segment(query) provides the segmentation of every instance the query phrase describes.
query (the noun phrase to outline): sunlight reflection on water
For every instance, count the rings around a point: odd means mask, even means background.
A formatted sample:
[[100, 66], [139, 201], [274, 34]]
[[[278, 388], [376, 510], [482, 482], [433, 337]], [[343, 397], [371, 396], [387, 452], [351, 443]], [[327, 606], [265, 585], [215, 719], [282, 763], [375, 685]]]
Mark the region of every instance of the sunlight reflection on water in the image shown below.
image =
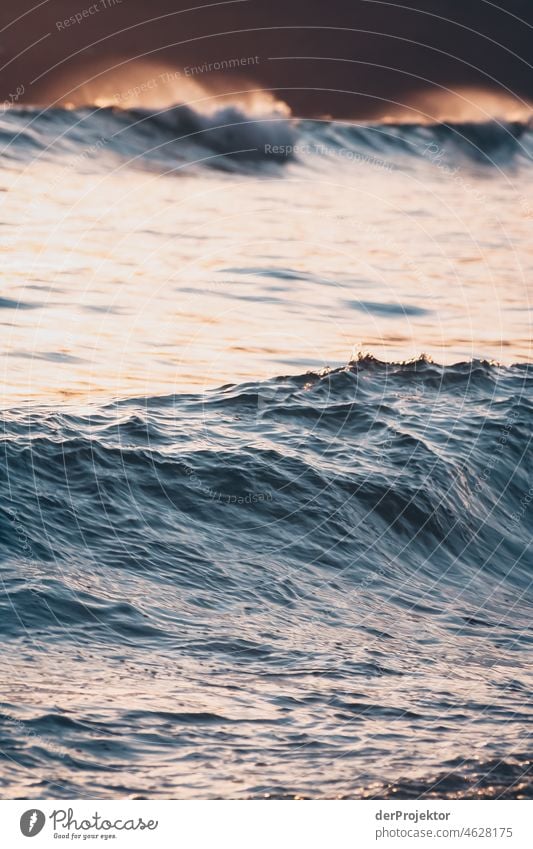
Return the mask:
[[[79, 173], [67, 163], [37, 162], [3, 171], [1, 215], [4, 252], [2, 302], [3, 404], [26, 398], [85, 398], [166, 393], [347, 363], [353, 353], [365, 349], [386, 360], [403, 360], [424, 352], [443, 364], [478, 357], [509, 363], [531, 359], [530, 275], [532, 262], [531, 223], [518, 206], [512, 176], [472, 174], [469, 179], [478, 189], [468, 191], [427, 163], [383, 169], [363, 164], [312, 159], [257, 176], [197, 171], [168, 175], [126, 168], [118, 160], [105, 170], [91, 161]], [[522, 193], [531, 177], [520, 174]]]

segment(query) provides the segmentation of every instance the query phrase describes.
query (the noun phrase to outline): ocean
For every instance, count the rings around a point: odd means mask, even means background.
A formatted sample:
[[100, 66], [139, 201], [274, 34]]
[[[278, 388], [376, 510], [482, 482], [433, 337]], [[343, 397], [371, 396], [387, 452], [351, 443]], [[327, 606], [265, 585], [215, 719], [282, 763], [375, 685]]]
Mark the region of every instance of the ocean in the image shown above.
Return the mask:
[[2, 495], [0, 507], [0, 636], [4, 668], [0, 712], [0, 794], [7, 798], [533, 798], [530, 728], [533, 716], [532, 625], [533, 402], [532, 321], [533, 131], [526, 122], [489, 120], [481, 124], [357, 124], [293, 119], [281, 110], [268, 114], [233, 106], [209, 113], [183, 106], [162, 110], [9, 108], [0, 115], [2, 286]]

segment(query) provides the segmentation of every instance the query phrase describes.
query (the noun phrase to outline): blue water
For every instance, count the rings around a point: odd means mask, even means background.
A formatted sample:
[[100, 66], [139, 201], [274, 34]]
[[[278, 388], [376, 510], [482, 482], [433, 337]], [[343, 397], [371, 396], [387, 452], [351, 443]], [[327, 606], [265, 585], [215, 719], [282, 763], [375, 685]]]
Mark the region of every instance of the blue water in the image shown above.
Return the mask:
[[[209, 196], [207, 247], [168, 247], [179, 193], [194, 185], [186, 210], [198, 212], [200, 191], [273, 192], [299, 206], [303, 195], [290, 184], [308, 170], [324, 195], [341, 160], [319, 151], [291, 152], [282, 162], [241, 155], [177, 182], [146, 149], [166, 139], [188, 160], [167, 120], [126, 135], [132, 148], [101, 148], [71, 129], [67, 142], [60, 134], [88, 113], [59, 112], [52, 117], [21, 110], [3, 116], [4, 161], [24, 190], [23, 171], [42, 174], [42, 201], [70, 211], [54, 244], [55, 219], [36, 220], [23, 248], [43, 261], [31, 266], [14, 242], [0, 307], [5, 335], [0, 524], [0, 635], [4, 668], [0, 713], [0, 794], [6, 798], [172, 798], [533, 797], [530, 733], [533, 698], [532, 652], [533, 368], [529, 361], [528, 301], [516, 272], [514, 290], [466, 267], [460, 289], [451, 287], [423, 240], [412, 247], [439, 275], [439, 295], [424, 290], [394, 245], [394, 284], [352, 266], [344, 252], [336, 262], [302, 244], [299, 219], [271, 246], [248, 235], [267, 230], [260, 214], [227, 233], [214, 220], [223, 203]], [[464, 211], [505, 194], [500, 167], [528, 169], [525, 126], [351, 128], [273, 123], [261, 143], [337, 144], [340, 151], [386, 157], [368, 164], [377, 188], [392, 191], [391, 163], [410, 179], [442, 180], [442, 192], [461, 195], [449, 172], [410, 148], [444, 143], [446, 157], [498, 173], [470, 172], [483, 197], [467, 192]], [[76, 241], [89, 218], [56, 179], [46, 184], [45, 163], [85, 144], [69, 174], [92, 192], [112, 166], [115, 195], [126, 160], [126, 181], [135, 184], [135, 150], [157, 177], [158, 204], [165, 203], [165, 215], [113, 256], [116, 277], [91, 262], [116, 246], [121, 223], [142, 212], [123, 199], [123, 217], [92, 211], [92, 257]], [[327, 346], [344, 320], [343, 332], [372, 326], [386, 357], [361, 354], [336, 365]], [[423, 356], [398, 364], [408, 326], [421, 352], [441, 333], [446, 337], [447, 365]], [[161, 266], [173, 251], [207, 251], [206, 267], [188, 265], [177, 288]], [[211, 151], [257, 147], [257, 127], [249, 126], [236, 142], [225, 124], [210, 140]], [[428, 196], [417, 198], [421, 222], [443, 234], [443, 207]], [[231, 296], [211, 306], [208, 283], [222, 269], [236, 284]], [[180, 347], [182, 328], [198, 328], [212, 314], [203, 345]], [[308, 319], [306, 347], [282, 325], [288, 313]], [[93, 138], [117, 120], [130, 127], [132, 115], [96, 112]], [[485, 232], [494, 279], [508, 254]], [[487, 359], [463, 356], [468, 326]], [[268, 334], [237, 344], [246, 326], [259, 328], [269, 315]], [[185, 288], [202, 293], [205, 311], [184, 306]], [[498, 329], [485, 317], [496, 302], [506, 321]], [[147, 299], [132, 294], [147, 245], [150, 251], [139, 287]], [[10, 187], [2, 212], [7, 226], [16, 204]], [[468, 256], [458, 235], [446, 259]], [[226, 251], [214, 268], [209, 251], [216, 241]], [[368, 220], [386, 213], [385, 203], [364, 209]], [[162, 319], [182, 309], [163, 339]], [[523, 223], [516, 222], [516, 246], [527, 244]], [[495, 349], [508, 352], [505, 365], [488, 358]], [[207, 120], [190, 113], [189, 133]], [[475, 306], [462, 327], [465, 298]], [[235, 340], [216, 335], [234, 325]], [[330, 336], [319, 336], [323, 312]], [[56, 265], [62, 249], [72, 265]]]
[[[336, 371], [221, 388], [208, 394], [121, 401], [80, 416], [43, 408], [25, 408], [6, 415], [3, 438], [2, 577], [2, 637], [5, 664], [2, 747], [4, 785], [26, 795], [258, 796], [447, 795], [533, 795], [527, 733], [531, 706], [531, 425], [533, 418], [533, 373], [530, 366], [500, 368], [479, 362], [444, 368], [422, 361], [400, 367], [366, 359]], [[31, 680], [31, 693], [20, 689], [24, 678]]]

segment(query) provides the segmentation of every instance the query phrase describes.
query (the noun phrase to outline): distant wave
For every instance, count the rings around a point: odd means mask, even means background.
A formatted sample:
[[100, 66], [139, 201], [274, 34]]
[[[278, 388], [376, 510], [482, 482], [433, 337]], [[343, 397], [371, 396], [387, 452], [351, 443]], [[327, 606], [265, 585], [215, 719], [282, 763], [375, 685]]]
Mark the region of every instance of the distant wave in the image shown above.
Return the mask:
[[280, 115], [252, 116], [233, 106], [224, 108], [209, 116], [186, 106], [177, 106], [157, 113], [144, 109], [122, 110], [114, 107], [98, 108], [40, 110], [23, 108], [8, 109], [0, 117], [0, 150], [5, 157], [18, 158], [39, 155], [52, 157], [68, 154], [80, 168], [105, 159], [105, 154], [114, 154], [141, 164], [146, 162], [178, 168], [182, 165], [235, 169], [254, 161], [273, 162], [285, 159], [285, 155], [272, 153], [271, 148], [288, 148], [296, 142], [295, 124]]
[[230, 169], [250, 169], [250, 163], [262, 166], [293, 160], [307, 161], [310, 156], [327, 157], [333, 162], [344, 159], [392, 166], [394, 162], [408, 157], [440, 164], [464, 160], [487, 166], [530, 162], [533, 154], [533, 134], [529, 122], [491, 120], [484, 123], [397, 124], [392, 123], [365, 125], [326, 121], [297, 121], [282, 114], [262, 115], [248, 114], [240, 108], [229, 106], [208, 115], [182, 104], [157, 113], [144, 109], [121, 110], [115, 107], [41, 110], [21, 107], [6, 109], [0, 117], [0, 149], [5, 157], [18, 158], [38, 155], [53, 156], [68, 154], [82, 167], [84, 162], [97, 162], [110, 153], [142, 163], [151, 162], [169, 167], [199, 164], [203, 166]]

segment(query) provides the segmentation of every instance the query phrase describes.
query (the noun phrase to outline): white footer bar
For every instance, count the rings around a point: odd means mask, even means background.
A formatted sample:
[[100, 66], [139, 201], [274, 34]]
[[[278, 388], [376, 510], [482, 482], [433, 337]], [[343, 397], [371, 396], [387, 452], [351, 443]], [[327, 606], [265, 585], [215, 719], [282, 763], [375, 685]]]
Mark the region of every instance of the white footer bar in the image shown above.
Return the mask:
[[1, 845], [7, 848], [23, 846], [38, 849], [54, 846], [141, 847], [182, 847], [186, 849], [366, 849], [371, 846], [380, 849], [426, 849], [441, 847], [526, 849], [533, 846], [533, 802], [488, 800], [470, 801], [276, 801], [272, 800], [234, 801], [76, 801], [0, 801]]

